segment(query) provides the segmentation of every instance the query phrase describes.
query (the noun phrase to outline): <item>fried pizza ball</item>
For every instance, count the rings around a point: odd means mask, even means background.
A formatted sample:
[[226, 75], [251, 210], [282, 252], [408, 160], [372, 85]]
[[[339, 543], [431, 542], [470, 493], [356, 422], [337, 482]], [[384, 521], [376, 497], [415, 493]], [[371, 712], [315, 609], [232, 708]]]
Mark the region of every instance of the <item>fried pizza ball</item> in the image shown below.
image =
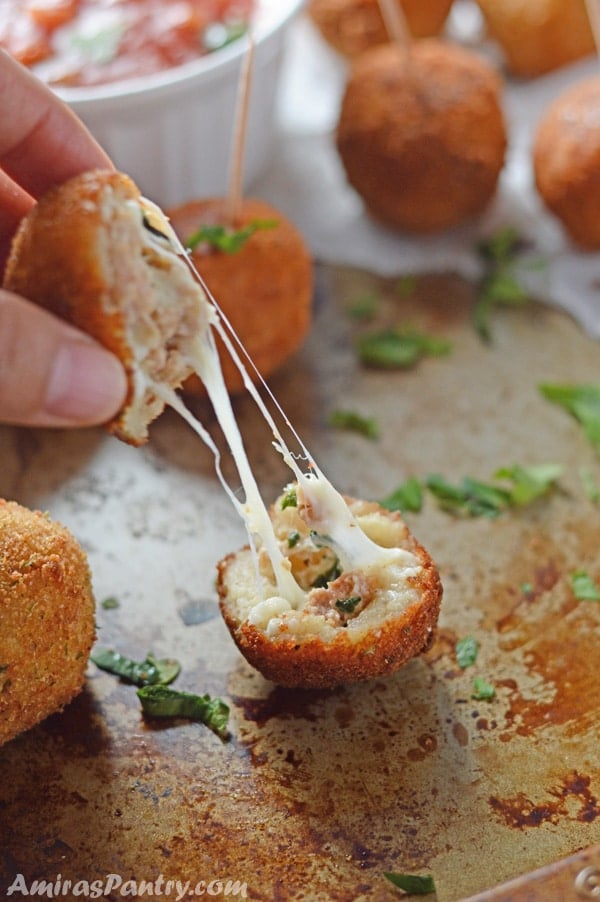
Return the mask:
[[30, 510], [12, 501], [0, 500], [0, 744], [4, 743], [61, 709], [82, 689], [87, 662], [95, 636], [94, 602], [89, 568], [85, 553], [68, 530], [42, 513]]
[[[304, 239], [296, 227], [277, 210], [263, 200], [252, 198], [242, 199], [235, 222], [229, 222], [227, 198], [213, 198], [193, 201], [168, 211], [171, 224], [183, 243], [193, 243], [192, 260], [214, 298], [232, 326], [261, 375], [266, 378], [279, 368], [301, 344], [310, 327], [313, 286], [312, 260]], [[234, 394], [243, 390], [242, 376], [228, 353], [223, 353], [222, 341], [217, 338], [222, 368], [227, 389]], [[193, 394], [203, 393], [204, 389], [198, 377], [194, 376], [186, 381], [183, 389]]]
[[600, 101], [600, 78], [595, 76], [572, 86], [562, 93], [548, 108], [540, 121], [534, 137], [533, 158], [536, 187], [546, 206], [562, 223], [566, 231], [575, 243], [588, 250], [600, 249]]
[[260, 550], [259, 561], [263, 583], [259, 589], [252, 553], [248, 547], [226, 557], [218, 565], [218, 589], [221, 612], [237, 646], [248, 662], [267, 678], [282, 686], [297, 688], [328, 688], [392, 673], [429, 646], [437, 622], [442, 594], [441, 581], [430, 556], [411, 534], [397, 512], [391, 512], [372, 502], [349, 498], [345, 500], [363, 532], [382, 548], [399, 550], [397, 559], [365, 567], [342, 570], [336, 552], [310, 530], [299, 506], [286, 506], [289, 489], [271, 507], [270, 516], [282, 551], [286, 556], [293, 575], [305, 594], [303, 607], [294, 606], [287, 600], [278, 596], [272, 570]]
[[502, 50], [508, 70], [514, 75], [527, 78], [542, 75], [594, 52], [595, 44], [587, 12], [585, 0], [502, 0], [477, 0], [483, 14], [490, 37], [496, 40]]
[[[308, 14], [326, 41], [344, 56], [351, 58], [376, 45], [387, 43], [390, 39], [386, 29], [378, 0], [310, 0], [308, 7]], [[442, 29], [449, 13], [453, 0], [398, 0], [412, 38], [419, 38], [437, 35]]]
[[5, 273], [4, 287], [28, 298], [81, 328], [116, 354], [124, 364], [128, 377], [129, 390], [125, 405], [109, 429], [121, 439], [138, 446], [148, 439], [148, 424], [163, 410], [164, 402], [156, 391], [157, 384], [177, 388], [192, 371], [191, 360], [199, 334], [208, 327], [211, 314], [205, 295], [177, 247], [176, 238], [160, 210], [144, 198], [128, 176], [109, 170], [84, 173], [47, 192], [24, 218], [15, 237]]
[[370, 215], [388, 225], [409, 232], [434, 233], [462, 223], [481, 213], [493, 197], [504, 161], [507, 142], [506, 129], [501, 103], [501, 81], [494, 69], [474, 52], [435, 39], [424, 39], [405, 49], [392, 43], [365, 52], [353, 64], [345, 90], [337, 127], [337, 148], [349, 182], [361, 196]]

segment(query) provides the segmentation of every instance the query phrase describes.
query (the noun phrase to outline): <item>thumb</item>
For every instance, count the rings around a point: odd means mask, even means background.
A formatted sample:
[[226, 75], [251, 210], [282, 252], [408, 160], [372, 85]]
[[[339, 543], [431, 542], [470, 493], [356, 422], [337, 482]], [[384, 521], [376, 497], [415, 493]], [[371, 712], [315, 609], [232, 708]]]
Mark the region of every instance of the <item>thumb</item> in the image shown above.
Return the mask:
[[22, 425], [52, 427], [85, 426], [103, 423], [111, 419], [124, 403], [127, 387], [125, 371], [117, 358], [85, 334], [28, 301], [0, 289], [0, 422]]

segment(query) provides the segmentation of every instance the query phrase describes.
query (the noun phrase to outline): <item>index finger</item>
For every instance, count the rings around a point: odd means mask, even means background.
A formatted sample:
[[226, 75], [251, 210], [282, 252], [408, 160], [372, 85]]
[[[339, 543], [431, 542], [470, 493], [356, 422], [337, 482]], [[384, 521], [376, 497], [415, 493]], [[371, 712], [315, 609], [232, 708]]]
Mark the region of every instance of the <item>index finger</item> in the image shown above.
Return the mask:
[[0, 271], [1, 275], [12, 237], [20, 221], [38, 197], [54, 184], [58, 184], [82, 171], [95, 168], [113, 168], [109, 158], [77, 117], [51, 90], [5, 52], [0, 49], [0, 119], [2, 126], [0, 133]]
[[86, 169], [99, 168], [112, 168], [111, 161], [80, 120], [51, 90], [5, 52], [0, 51], [0, 116], [2, 123], [0, 138], [0, 166], [21, 188], [34, 197], [38, 197], [53, 185], [60, 183]]

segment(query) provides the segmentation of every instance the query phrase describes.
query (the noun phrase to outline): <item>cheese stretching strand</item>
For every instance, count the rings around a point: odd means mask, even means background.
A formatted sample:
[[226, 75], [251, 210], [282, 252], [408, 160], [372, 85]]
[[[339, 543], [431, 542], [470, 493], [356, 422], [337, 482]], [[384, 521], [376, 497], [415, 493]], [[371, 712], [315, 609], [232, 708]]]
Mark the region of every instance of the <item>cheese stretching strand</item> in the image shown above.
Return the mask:
[[253, 551], [256, 557], [255, 537], [259, 538], [270, 560], [279, 594], [297, 608], [302, 608], [307, 597], [292, 575], [289, 560], [281, 551], [268, 511], [264, 503], [252, 472], [226, 389], [212, 330], [216, 330], [241, 374], [245, 385], [271, 429], [274, 437], [273, 445], [293, 473], [297, 483], [298, 503], [309, 526], [326, 539], [339, 558], [343, 570], [368, 570], [390, 564], [412, 566], [415, 557], [405, 550], [380, 547], [364, 533], [343, 498], [318, 467], [305, 447], [264, 380], [260, 382], [300, 445], [303, 459], [307, 461], [309, 472], [304, 472], [284, 440], [258, 390], [252, 381], [229, 335], [239, 342], [229, 323], [189, 258], [184, 248], [158, 207], [144, 199], [143, 210], [154, 226], [148, 237], [162, 248], [157, 232], [161, 233], [175, 252], [184, 257], [194, 277], [202, 287], [210, 307], [209, 327], [198, 339], [195, 352], [189, 363], [204, 384], [235, 462], [245, 495], [245, 503], [241, 504], [223, 477], [220, 466], [220, 454], [212, 438], [171, 389], [155, 386], [157, 394], [184, 418], [208, 446], [214, 455], [218, 477], [245, 523]]

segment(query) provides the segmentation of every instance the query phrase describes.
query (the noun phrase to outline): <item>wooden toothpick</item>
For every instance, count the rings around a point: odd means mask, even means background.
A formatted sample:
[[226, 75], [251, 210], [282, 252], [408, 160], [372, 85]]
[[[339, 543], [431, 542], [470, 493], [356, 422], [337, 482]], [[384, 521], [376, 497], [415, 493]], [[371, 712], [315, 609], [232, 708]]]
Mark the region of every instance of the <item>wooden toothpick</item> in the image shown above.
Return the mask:
[[596, 48], [596, 52], [600, 57], [600, 4], [599, 0], [586, 0], [586, 8], [592, 31]]
[[410, 46], [412, 39], [405, 15], [399, 0], [379, 0], [379, 6], [388, 35], [393, 42], [406, 49]]
[[252, 34], [249, 34], [249, 45], [241, 69], [238, 90], [229, 185], [226, 210], [228, 223], [233, 226], [237, 219], [240, 211], [243, 194], [243, 176], [245, 151], [248, 123], [248, 114], [252, 77], [254, 65], [254, 42]]

